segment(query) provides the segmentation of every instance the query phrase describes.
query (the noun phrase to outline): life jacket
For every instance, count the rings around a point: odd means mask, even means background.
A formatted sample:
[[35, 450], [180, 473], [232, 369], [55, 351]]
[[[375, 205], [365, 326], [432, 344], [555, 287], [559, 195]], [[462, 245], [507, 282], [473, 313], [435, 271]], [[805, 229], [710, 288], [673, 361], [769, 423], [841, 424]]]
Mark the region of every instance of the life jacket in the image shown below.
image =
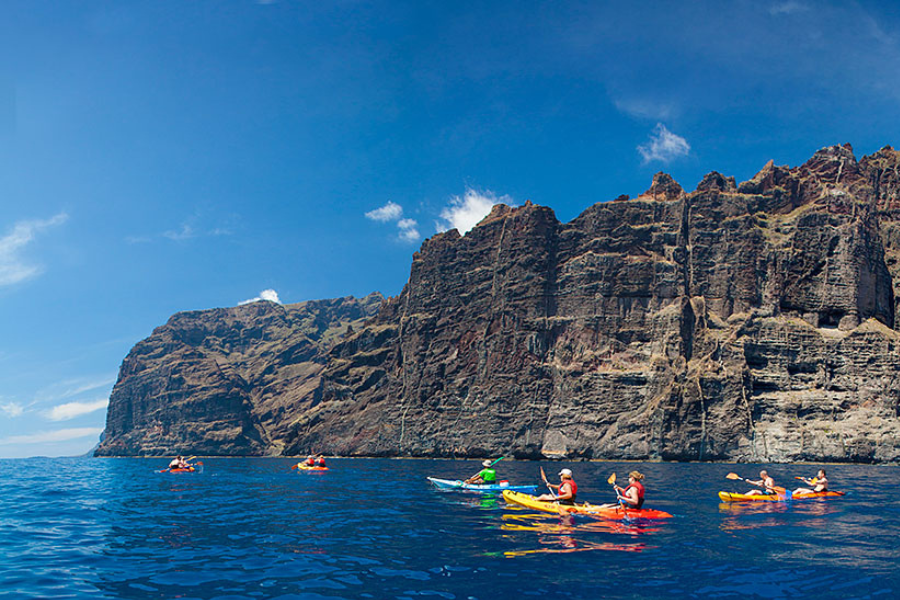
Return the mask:
[[326, 465], [324, 458], [320, 458], [315, 461], [316, 466], [323, 467], [327, 466]]
[[[577, 495], [577, 483], [572, 479], [568, 479], [566, 483], [570, 486], [571, 492], [572, 492], [571, 497], [568, 501], [573, 502], [573, 504], [575, 500]], [[565, 482], [560, 486], [565, 485]]]
[[632, 504], [626, 501], [627, 507], [637, 510], [637, 509], [641, 509], [644, 501], [645, 490], [643, 485], [639, 481], [635, 481], [623, 490], [623, 495], [625, 495], [629, 489], [633, 488], [636, 489], [637, 493], [638, 500], [636, 505], [630, 505]]
[[309, 466], [315, 466], [316, 462], [314, 458], [310, 457], [305, 462], [306, 465]]

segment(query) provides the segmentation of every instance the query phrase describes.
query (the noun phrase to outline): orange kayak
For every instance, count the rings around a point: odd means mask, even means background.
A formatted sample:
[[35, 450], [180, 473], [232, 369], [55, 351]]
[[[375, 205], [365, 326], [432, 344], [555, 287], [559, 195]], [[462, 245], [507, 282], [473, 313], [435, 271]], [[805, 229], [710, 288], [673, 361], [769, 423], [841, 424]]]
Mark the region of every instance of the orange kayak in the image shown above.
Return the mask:
[[837, 497], [844, 496], [846, 492], [832, 491], [805, 493], [788, 495], [776, 494], [748, 494], [734, 493], [722, 491], [718, 493], [719, 497], [722, 501], [729, 502], [757, 501], [770, 502], [781, 502], [795, 500], [801, 500], [818, 498]]
[[298, 464], [297, 467], [298, 470], [311, 471], [327, 471], [329, 467], [323, 467], [315, 466], [311, 467], [304, 464]]
[[566, 505], [555, 502], [539, 501], [535, 496], [505, 489], [502, 493], [504, 499], [508, 502], [544, 512], [559, 514], [563, 513], [580, 514], [601, 518], [617, 520], [626, 519], [661, 519], [672, 518], [671, 514], [663, 511], [651, 509], [627, 509], [619, 505], [609, 508], [605, 508], [587, 503], [578, 503], [574, 505]]

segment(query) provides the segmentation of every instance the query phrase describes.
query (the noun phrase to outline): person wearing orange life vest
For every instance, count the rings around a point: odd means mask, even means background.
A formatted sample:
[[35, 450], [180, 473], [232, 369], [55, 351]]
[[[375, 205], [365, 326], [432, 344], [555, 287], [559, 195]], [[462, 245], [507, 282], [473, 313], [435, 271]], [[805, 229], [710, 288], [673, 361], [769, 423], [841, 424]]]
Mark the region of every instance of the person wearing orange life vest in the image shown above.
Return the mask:
[[641, 509], [644, 501], [645, 489], [641, 481], [645, 476], [639, 472], [633, 470], [629, 475], [629, 485], [624, 488], [617, 485], [613, 486], [617, 493], [619, 503], [602, 504], [601, 508], [613, 508], [621, 504], [626, 508], [638, 510]]
[[540, 501], [557, 501], [561, 504], [566, 505], [574, 505], [577, 494], [577, 484], [574, 480], [572, 471], [567, 468], [563, 468], [559, 473], [561, 483], [558, 485], [547, 483], [548, 487], [557, 489], [556, 494], [544, 494], [536, 498]]
[[313, 467], [316, 465], [316, 461], [314, 456], [313, 455], [309, 455], [306, 459], [303, 464], [308, 467]]
[[322, 468], [326, 468], [326, 463], [324, 457], [320, 455], [320, 456], [316, 458], [315, 462], [315, 466]]

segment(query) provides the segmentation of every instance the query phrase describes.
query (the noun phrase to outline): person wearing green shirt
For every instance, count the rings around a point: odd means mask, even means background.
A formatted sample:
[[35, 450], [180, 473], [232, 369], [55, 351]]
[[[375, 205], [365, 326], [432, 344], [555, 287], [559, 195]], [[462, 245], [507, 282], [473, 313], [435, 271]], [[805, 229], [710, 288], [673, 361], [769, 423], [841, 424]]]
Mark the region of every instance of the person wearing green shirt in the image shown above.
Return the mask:
[[484, 460], [482, 464], [484, 468], [475, 475], [466, 480], [465, 483], [470, 484], [495, 484], [497, 481], [497, 476], [496, 472], [492, 467], [493, 463], [489, 460]]

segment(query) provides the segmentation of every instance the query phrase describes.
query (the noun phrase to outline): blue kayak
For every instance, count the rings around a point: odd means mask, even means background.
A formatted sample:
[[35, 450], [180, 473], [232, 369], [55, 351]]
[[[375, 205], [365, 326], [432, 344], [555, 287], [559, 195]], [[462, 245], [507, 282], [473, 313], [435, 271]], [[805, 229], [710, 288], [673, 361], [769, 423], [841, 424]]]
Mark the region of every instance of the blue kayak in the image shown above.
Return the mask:
[[428, 480], [439, 489], [450, 490], [452, 489], [470, 491], [491, 492], [507, 490], [520, 491], [529, 491], [534, 492], [538, 486], [534, 485], [512, 485], [507, 481], [503, 480], [493, 484], [468, 484], [460, 480], [447, 480], [428, 477]]

